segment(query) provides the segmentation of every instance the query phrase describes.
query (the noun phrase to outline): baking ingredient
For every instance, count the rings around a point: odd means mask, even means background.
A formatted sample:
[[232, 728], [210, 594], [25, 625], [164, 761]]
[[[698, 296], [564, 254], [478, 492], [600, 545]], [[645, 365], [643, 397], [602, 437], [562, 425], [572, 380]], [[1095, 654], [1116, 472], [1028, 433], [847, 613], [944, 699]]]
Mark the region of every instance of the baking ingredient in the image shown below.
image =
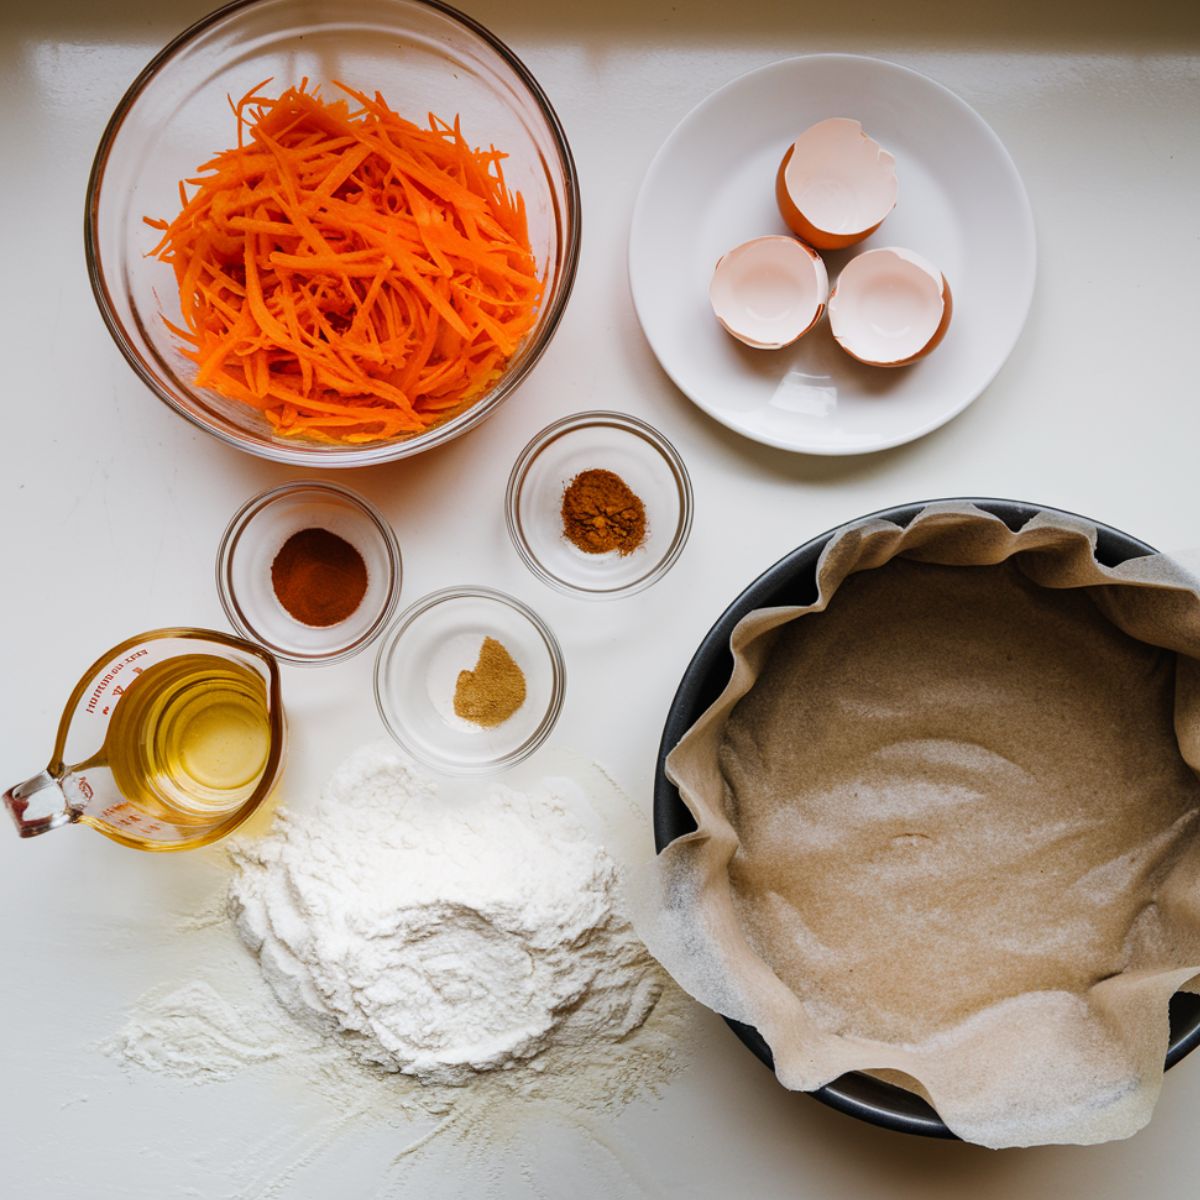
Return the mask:
[[272, 561], [271, 570], [272, 587], [279, 602], [290, 615], [303, 624], [315, 627], [327, 627], [344, 621], [357, 610], [367, 590], [368, 572], [362, 555], [352, 544], [331, 531], [316, 526], [297, 531], [288, 537]]
[[845, 352], [869, 366], [892, 367], [906, 366], [928, 355], [940, 344], [950, 326], [953, 304], [949, 285], [940, 271], [922, 256], [903, 248], [878, 248], [856, 255], [841, 272], [829, 300], [830, 327], [834, 337]]
[[454, 713], [460, 718], [486, 728], [492, 728], [505, 722], [523, 705], [526, 698], [525, 675], [506, 647], [498, 640], [489, 636], [483, 640], [474, 669], [458, 672], [453, 700]]
[[586, 553], [599, 554], [615, 551], [622, 556], [630, 554], [643, 544], [646, 536], [647, 523], [644, 503], [620, 476], [608, 469], [592, 468], [579, 473], [565, 486], [561, 508], [564, 536], [575, 546]]
[[[652, 967], [664, 989], [648, 1022], [621, 1041], [555, 1043], [529, 1066], [476, 1074], [466, 1086], [436, 1086], [358, 1062], [336, 1041], [296, 1021], [276, 1003], [254, 962], [224, 922], [203, 932], [164, 922], [160, 931], [183, 945], [201, 973], [182, 982], [168, 981], [139, 998], [103, 1048], [126, 1070], [167, 1075], [180, 1103], [179, 1089], [234, 1081], [277, 1099], [255, 1111], [255, 1137], [245, 1145], [231, 1141], [221, 1165], [256, 1200], [329, 1194], [321, 1180], [336, 1178], [356, 1152], [386, 1147], [373, 1172], [372, 1185], [384, 1195], [438, 1196], [452, 1177], [456, 1194], [484, 1197], [506, 1194], [498, 1179], [532, 1179], [553, 1169], [541, 1154], [549, 1122], [559, 1137], [570, 1134], [573, 1153], [607, 1184], [605, 1195], [620, 1195], [630, 1176], [606, 1145], [611, 1116], [634, 1098], [655, 1095], [687, 1059], [689, 1045], [697, 1036], [694, 1008], [657, 967]], [[224, 1087], [192, 1102], [220, 1104], [228, 1093]], [[297, 1104], [311, 1116], [297, 1129]]]
[[288, 1052], [288, 1046], [264, 1012], [239, 1009], [232, 1004], [225, 988], [218, 989], [204, 979], [195, 979], [142, 999], [137, 1019], [129, 1021], [109, 1048], [126, 1062], [191, 1082], [227, 1080], [249, 1065], [277, 1060]]
[[718, 321], [733, 337], [754, 348], [779, 349], [792, 344], [811, 330], [823, 314], [828, 294], [828, 276], [821, 256], [796, 238], [785, 236], [767, 236], [753, 239], [732, 249], [717, 262], [709, 287], [709, 299]]
[[[1114, 972], [1151, 927], [1142, 909], [1147, 865], [1129, 851], [1145, 836], [1159, 837], [1200, 814], [1200, 786], [1179, 753], [1172, 724], [1173, 656], [1117, 630], [1083, 591], [1043, 589], [1010, 564], [964, 568], [898, 560], [847, 578], [829, 608], [779, 629], [756, 685], [731, 713], [719, 755], [741, 841], [730, 875], [739, 919], [783, 982], [813, 999], [822, 1021], [846, 1034], [912, 1044], [945, 1032], [1006, 995], [1042, 989], [1078, 992]], [[874, 636], [857, 642], [851, 671], [835, 653], [869, 628]], [[835, 940], [843, 967], [829, 971], [822, 959]], [[801, 747], [791, 734], [797, 727], [811, 731]], [[1128, 762], [1129, 746], [1138, 747], [1137, 766]], [[898, 960], [921, 969], [896, 971]]]
[[617, 870], [610, 857], [553, 798], [499, 787], [473, 799], [446, 799], [388, 748], [366, 747], [343, 764], [314, 808], [282, 811], [269, 837], [233, 846], [236, 869], [229, 898], [239, 932], [284, 1008], [310, 1027], [340, 1043], [361, 1061], [432, 1084], [460, 1086], [486, 1073], [537, 1065], [565, 1046], [592, 1053], [608, 1045], [613, 1051], [651, 1015], [662, 991], [657, 968], [617, 909]]
[[[173, 1089], [204, 1089], [187, 1103], [220, 1105], [230, 1090], [224, 1080], [237, 1080], [236, 1088], [278, 1098], [255, 1112], [255, 1137], [226, 1147], [224, 1172], [257, 1200], [329, 1193], [327, 1182], [360, 1154], [376, 1153], [371, 1185], [382, 1195], [441, 1195], [450, 1177], [458, 1194], [478, 1196], [507, 1195], [504, 1180], [537, 1180], [538, 1190], [555, 1195], [555, 1162], [546, 1160], [544, 1148], [550, 1126], [606, 1195], [625, 1195], [630, 1185], [628, 1156], [611, 1154], [612, 1117], [628, 1103], [659, 1095], [669, 1079], [689, 1062], [707, 1032], [693, 1005], [654, 962], [647, 960], [642, 989], [661, 991], [646, 1022], [622, 1038], [553, 1036], [541, 1054], [506, 1069], [472, 1073], [465, 1085], [436, 1085], [361, 1061], [347, 1050], [347, 1039], [306, 1018], [300, 1022], [282, 1008], [234, 929], [226, 903], [231, 871], [221, 848], [199, 859], [185, 898], [144, 908], [138, 928], [142, 939], [173, 946], [178, 965], [128, 1007], [102, 1048], [133, 1077], [148, 1071], [167, 1076]], [[565, 823], [602, 845], [619, 868], [642, 859], [650, 833], [644, 812], [594, 764], [560, 749], [547, 748], [533, 770], [529, 763], [507, 776], [513, 786], [538, 795], [553, 815], [542, 823], [553, 839]], [[442, 780], [428, 799], [466, 821], [491, 804], [492, 782], [462, 778]], [[96, 930], [116, 954], [125, 949], [121, 929]], [[290, 795], [300, 806], [316, 799], [293, 789]], [[303, 1129], [297, 1126], [297, 1104], [306, 1114]], [[613, 909], [621, 912], [624, 900], [617, 891]]]
[[327, 102], [303, 83], [272, 99], [255, 88], [236, 104], [237, 146], [216, 154], [180, 185], [182, 211], [172, 220], [145, 218], [163, 237], [151, 253], [175, 269], [183, 326], [166, 321], [197, 368], [193, 383], [260, 412], [279, 435], [353, 444], [420, 433], [464, 408], [492, 387], [535, 323], [542, 287], [530, 245], [522, 197], [507, 190], [498, 149], [472, 149], [459, 126], [430, 115], [428, 130], [401, 118], [382, 99], [337, 83], [348, 98]]
[[120, 793], [153, 816], [185, 827], [233, 812], [250, 798], [264, 775], [273, 738], [264, 678], [251, 668], [227, 658], [206, 654], [183, 654], [142, 669], [125, 688], [111, 712], [103, 753]]
[[860, 122], [849, 118], [830, 118], [807, 128], [785, 152], [776, 176], [776, 198], [782, 218], [793, 232], [818, 249], [838, 249], [858, 243], [875, 231], [896, 205], [897, 185], [894, 157], [866, 134]]

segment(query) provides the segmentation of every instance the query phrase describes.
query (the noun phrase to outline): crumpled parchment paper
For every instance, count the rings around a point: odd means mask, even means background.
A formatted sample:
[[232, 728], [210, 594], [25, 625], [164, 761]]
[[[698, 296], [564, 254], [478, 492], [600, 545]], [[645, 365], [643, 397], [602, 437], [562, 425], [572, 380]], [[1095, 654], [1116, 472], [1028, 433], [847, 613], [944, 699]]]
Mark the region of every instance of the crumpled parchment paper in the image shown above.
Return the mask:
[[1194, 578], [1161, 554], [1106, 568], [1094, 558], [1095, 529], [1083, 522], [1041, 513], [1017, 532], [972, 506], [930, 505], [905, 528], [877, 519], [849, 527], [828, 543], [818, 568], [819, 599], [810, 606], [758, 610], [741, 620], [731, 638], [736, 665], [725, 691], [671, 752], [666, 767], [699, 827], [665, 848], [634, 886], [638, 932], [681, 985], [710, 1009], [758, 1028], [773, 1052], [778, 1079], [790, 1089], [815, 1090], [851, 1069], [869, 1071], [924, 1095], [960, 1137], [992, 1147], [1058, 1142], [1089, 1143], [1130, 1136], [1149, 1119], [1162, 1081], [1170, 995], [1200, 982], [1200, 602]]

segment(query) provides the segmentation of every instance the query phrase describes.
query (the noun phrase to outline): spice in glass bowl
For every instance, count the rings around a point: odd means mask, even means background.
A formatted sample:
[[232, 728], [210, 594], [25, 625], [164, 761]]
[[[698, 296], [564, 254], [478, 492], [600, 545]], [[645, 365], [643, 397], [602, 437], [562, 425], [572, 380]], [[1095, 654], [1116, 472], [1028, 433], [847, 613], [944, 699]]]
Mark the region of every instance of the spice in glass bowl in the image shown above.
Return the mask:
[[324, 528], [310, 527], [291, 534], [272, 561], [271, 572], [272, 587], [281, 605], [294, 619], [305, 625], [322, 628], [338, 624], [348, 619], [359, 607], [367, 590], [368, 574], [363, 556], [350, 542]]
[[524, 704], [526, 697], [526, 683], [524, 673], [503, 643], [489, 635], [483, 639], [475, 669], [459, 671], [454, 694], [453, 706], [456, 716], [485, 728], [493, 728], [504, 723]]
[[601, 554], [615, 551], [622, 556], [629, 555], [644, 542], [646, 535], [646, 513], [642, 500], [618, 474], [606, 469], [592, 468], [577, 474], [564, 489], [561, 508], [564, 536], [581, 551], [591, 554]]

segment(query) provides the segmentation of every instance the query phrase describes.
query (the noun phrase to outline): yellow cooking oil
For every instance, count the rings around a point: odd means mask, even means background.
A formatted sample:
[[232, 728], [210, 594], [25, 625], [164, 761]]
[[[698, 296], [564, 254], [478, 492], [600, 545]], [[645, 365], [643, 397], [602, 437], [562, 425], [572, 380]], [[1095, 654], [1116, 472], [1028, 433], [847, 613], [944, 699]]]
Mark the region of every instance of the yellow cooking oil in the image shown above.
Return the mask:
[[271, 750], [272, 731], [265, 680], [251, 668], [219, 656], [199, 653], [181, 655], [150, 666], [135, 678], [113, 708], [103, 753], [118, 788], [126, 798], [151, 813], [179, 825], [208, 824], [237, 809], [250, 798], [262, 778]]

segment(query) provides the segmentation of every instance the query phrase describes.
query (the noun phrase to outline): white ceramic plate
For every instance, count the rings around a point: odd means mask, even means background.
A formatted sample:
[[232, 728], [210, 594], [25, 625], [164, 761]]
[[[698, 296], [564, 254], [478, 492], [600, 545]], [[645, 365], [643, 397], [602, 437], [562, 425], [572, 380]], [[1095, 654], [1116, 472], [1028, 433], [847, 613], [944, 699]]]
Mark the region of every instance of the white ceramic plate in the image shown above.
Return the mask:
[[[993, 379], [1017, 341], [1031, 302], [1036, 266], [1035, 234], [1028, 198], [1015, 165], [995, 133], [974, 110], [945, 88], [913, 70], [863, 56], [821, 55], [785, 60], [746, 74], [714, 93], [688, 114], [665, 141], [646, 174], [634, 211], [630, 242], [630, 279], [636, 310], [650, 345], [675, 384], [709, 415], [752, 440], [794, 451], [835, 456], [877, 451], [921, 437], [963, 411]], [[799, 343], [778, 352], [745, 348], [720, 328], [708, 304], [707, 289], [713, 267], [724, 251], [754, 236], [788, 232], [775, 206], [774, 181], [779, 162], [791, 141], [810, 124], [835, 115], [853, 117], [897, 159], [898, 205], [877, 232], [856, 247], [824, 254], [832, 282], [848, 258], [866, 248], [893, 245], [910, 247], [940, 267], [952, 288], [955, 315], [945, 340], [930, 357], [909, 367], [888, 370], [859, 365], [836, 346], [825, 319]]]

